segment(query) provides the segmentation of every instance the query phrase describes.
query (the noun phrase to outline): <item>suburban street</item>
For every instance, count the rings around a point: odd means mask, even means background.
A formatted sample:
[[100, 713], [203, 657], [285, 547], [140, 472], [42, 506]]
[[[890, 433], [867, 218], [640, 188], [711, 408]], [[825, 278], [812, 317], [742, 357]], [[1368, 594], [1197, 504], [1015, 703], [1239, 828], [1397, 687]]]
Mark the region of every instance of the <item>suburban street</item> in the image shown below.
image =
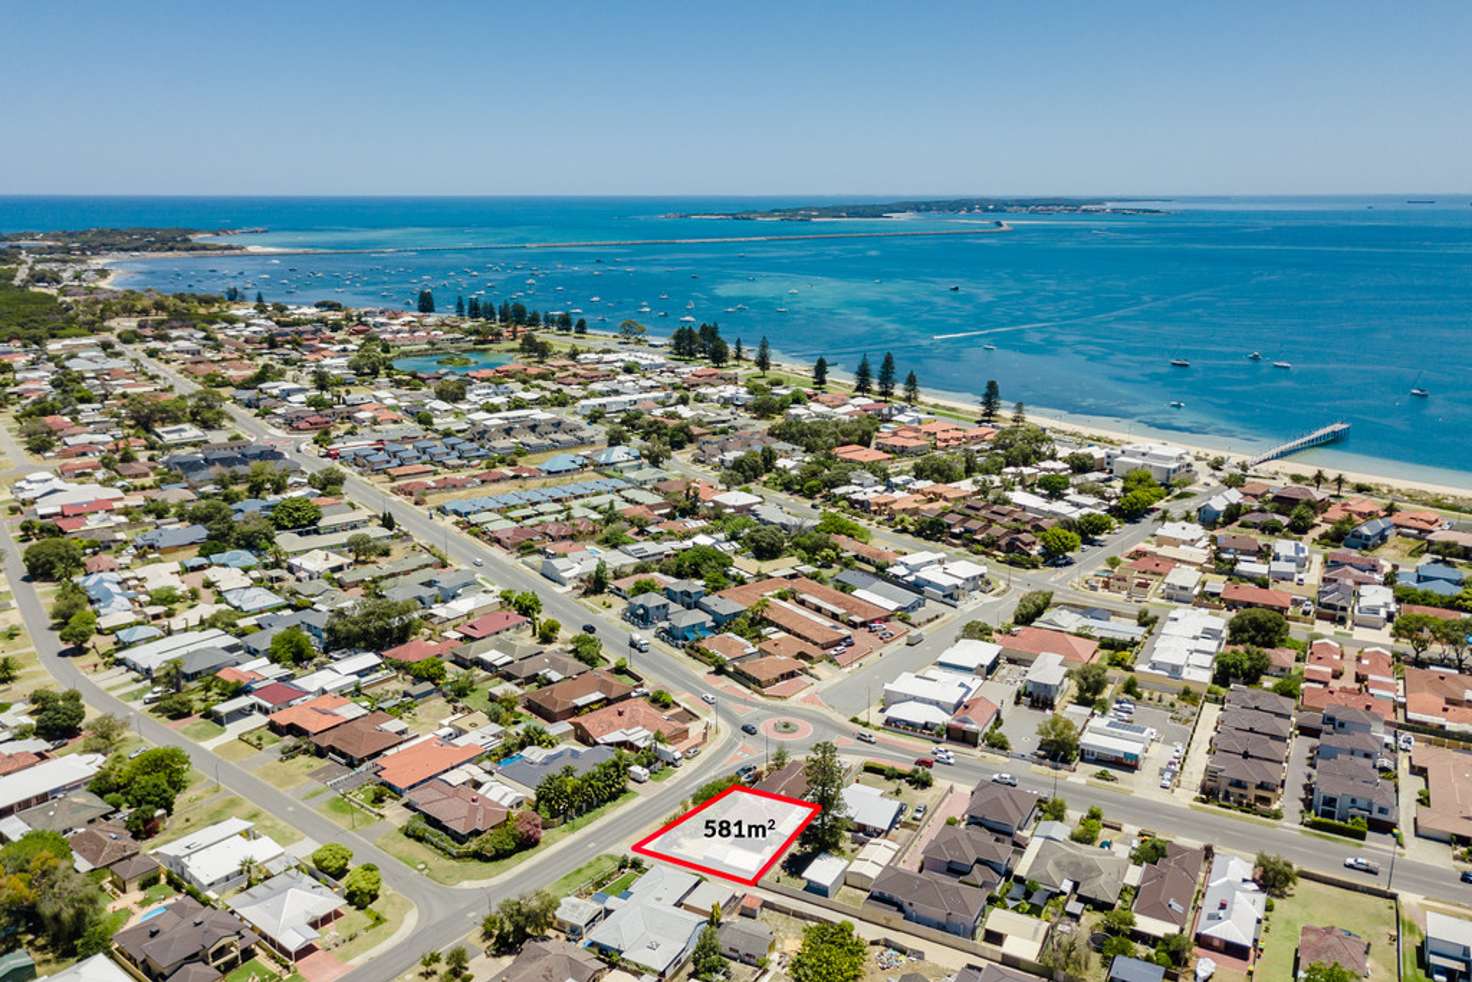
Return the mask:
[[[733, 695], [721, 687], [713, 711], [720, 730], [701, 758], [684, 766], [682, 772], [589, 829], [486, 884], [451, 887], [436, 884], [375, 847], [361, 832], [352, 832], [103, 691], [61, 654], [61, 646], [32, 585], [25, 579], [20, 547], [8, 534], [0, 542], [16, 602], [45, 667], [61, 684], [79, 688], [88, 704], [126, 719], [152, 744], [184, 748], [199, 771], [283, 819], [317, 842], [340, 841], [352, 847], [358, 859], [378, 863], [387, 885], [417, 905], [417, 924], [392, 946], [375, 953], [345, 977], [355, 982], [386, 982], [412, 969], [423, 951], [448, 947], [462, 939], [494, 902], [550, 884], [599, 853], [614, 851], [672, 812], [696, 785], [735, 766], [740, 724], [778, 716], [810, 724], [812, 735], [786, 746], [797, 755], [820, 739], [837, 741], [844, 752], [902, 764], [911, 762], [929, 747], [924, 741], [887, 733], [865, 748], [854, 739], [848, 711], [900, 672], [925, 666], [949, 644], [967, 618], [979, 616], [993, 622], [1004, 618], [1023, 589], [1053, 589], [1059, 597], [1099, 604], [1099, 598], [1062, 586], [1079, 573], [1078, 567], [1013, 573], [1010, 588], [968, 606], [918, 646], [901, 648], [854, 670], [822, 692], [832, 710], [802, 702], [773, 703], [753, 695]], [[1076, 811], [1098, 804], [1109, 819], [1250, 854], [1263, 850], [1281, 854], [1297, 864], [1345, 876], [1341, 860], [1356, 851], [1354, 843], [1325, 840], [1292, 827], [1208, 808], [1149, 799], [1087, 782], [1080, 774], [1052, 776], [1041, 768], [961, 750], [953, 767], [937, 766], [936, 776], [970, 786], [1004, 768], [1017, 774], [1021, 785], [1042, 794], [1061, 794]], [[628, 627], [611, 614], [595, 612], [515, 560], [349, 471], [344, 492], [364, 508], [392, 514], [401, 528], [461, 566], [477, 568], [499, 587], [534, 591], [542, 598], [545, 616], [557, 618], [570, 632], [590, 623], [613, 658], [627, 655]], [[701, 665], [657, 643], [632, 661], [649, 683], [688, 697], [716, 690]], [[1371, 854], [1385, 865], [1380, 881], [1417, 894], [1466, 900], [1469, 888], [1458, 883], [1453, 869]], [[254, 441], [270, 441], [309, 473], [329, 464], [238, 407], [226, 406], [237, 429]], [[129, 353], [184, 393], [199, 386], [134, 349]], [[1115, 553], [1148, 536], [1151, 524], [1143, 521], [1116, 534], [1109, 546]], [[925, 546], [885, 533], [884, 543], [907, 550]], [[2, 438], [16, 462], [28, 460], [6, 432]], [[798, 514], [798, 503], [784, 497], [783, 506]], [[1103, 549], [1097, 546], [1089, 561], [1102, 561]], [[758, 741], [745, 754], [762, 752]]]

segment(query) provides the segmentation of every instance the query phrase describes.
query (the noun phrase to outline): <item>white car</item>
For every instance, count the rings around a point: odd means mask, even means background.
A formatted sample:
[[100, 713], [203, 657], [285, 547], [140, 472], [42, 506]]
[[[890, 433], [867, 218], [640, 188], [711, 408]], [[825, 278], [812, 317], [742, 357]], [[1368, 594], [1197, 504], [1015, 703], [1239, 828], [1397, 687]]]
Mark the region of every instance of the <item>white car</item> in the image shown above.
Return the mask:
[[473, 566], [478, 567], [484, 567], [484, 560], [477, 557], [472, 560]]
[[861, 730], [857, 732], [857, 739], [861, 742], [871, 744], [875, 744], [877, 740], [876, 736], [871, 732], [867, 730]]
[[704, 702], [712, 706], [716, 704], [716, 699], [714, 695], [705, 691], [700, 697]]
[[991, 781], [997, 784], [1014, 787], [1018, 786], [1018, 780], [1013, 774], [1003, 772], [992, 775]]
[[1373, 862], [1363, 857], [1355, 856], [1344, 859], [1344, 867], [1373, 875], [1378, 875], [1380, 871], [1380, 867], [1378, 863]]
[[1410, 752], [1414, 747], [1414, 736], [1409, 733], [1401, 733], [1399, 736], [1399, 747], [1401, 751]]

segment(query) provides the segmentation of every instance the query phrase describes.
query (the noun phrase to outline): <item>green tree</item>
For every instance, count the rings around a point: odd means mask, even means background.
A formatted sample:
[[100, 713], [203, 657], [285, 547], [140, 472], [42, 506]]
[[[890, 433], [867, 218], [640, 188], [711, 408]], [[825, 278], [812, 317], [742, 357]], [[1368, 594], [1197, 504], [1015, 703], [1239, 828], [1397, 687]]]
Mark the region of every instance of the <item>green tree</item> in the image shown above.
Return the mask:
[[1075, 685], [1075, 702], [1082, 705], [1092, 705], [1104, 692], [1108, 685], [1109, 680], [1107, 667], [1101, 662], [1089, 662], [1073, 668], [1070, 672]]
[[344, 545], [357, 563], [361, 563], [370, 558], [389, 553], [389, 547], [385, 544], [381, 544], [368, 534], [361, 532], [349, 536]]
[[422, 608], [413, 600], [395, 601], [379, 597], [366, 597], [359, 600], [350, 609], [334, 611], [329, 618], [326, 630], [326, 646], [329, 651], [350, 648], [379, 651], [406, 643], [418, 627], [417, 613]]
[[610, 573], [606, 562], [600, 558], [587, 582], [585, 590], [587, 594], [596, 596], [606, 593], [610, 584]]
[[558, 620], [551, 618], [547, 618], [542, 621], [538, 627], [537, 632], [538, 641], [543, 644], [550, 644], [555, 641], [561, 629], [561, 625]]
[[1038, 724], [1039, 748], [1048, 759], [1069, 764], [1078, 757], [1079, 735], [1076, 727], [1072, 720], [1060, 714], [1053, 714]]
[[1418, 664], [1423, 663], [1425, 652], [1438, 637], [1441, 624], [1446, 622], [1441, 618], [1426, 613], [1401, 613], [1391, 625], [1392, 637], [1410, 646], [1413, 653], [1413, 661]]
[[1297, 870], [1291, 862], [1280, 856], [1261, 852], [1256, 855], [1255, 864], [1258, 882], [1269, 895], [1275, 897], [1285, 897], [1296, 883], [1298, 876]]
[[765, 375], [769, 370], [771, 366], [771, 361], [770, 346], [767, 338], [765, 335], [761, 337], [756, 354], [754, 358], [754, 364], [761, 374]]
[[1302, 982], [1361, 982], [1361, 977], [1339, 963], [1313, 962], [1304, 969], [1300, 978]]
[[83, 568], [83, 554], [81, 545], [77, 542], [66, 538], [47, 538], [29, 545], [23, 555], [23, 561], [28, 575], [33, 579], [51, 581], [63, 580], [81, 572]]
[[800, 951], [793, 957], [790, 967], [790, 974], [794, 982], [857, 982], [864, 974], [868, 949], [867, 944], [856, 934], [853, 923], [846, 920], [837, 923], [821, 922], [805, 927]]
[[435, 304], [432, 291], [426, 288], [420, 290], [417, 300], [417, 308], [419, 313], [435, 313]]
[[1051, 499], [1060, 499], [1069, 491], [1071, 484], [1070, 478], [1065, 474], [1046, 474], [1039, 477], [1036, 482], [1036, 487]]
[[896, 380], [896, 368], [895, 361], [891, 352], [886, 352], [882, 360], [877, 379], [878, 391], [882, 399], [888, 401], [894, 395]]
[[742, 541], [755, 559], [762, 561], [773, 560], [783, 555], [787, 546], [787, 537], [775, 526], [761, 525], [748, 532]]
[[35, 735], [41, 739], [50, 741], [68, 739], [77, 735], [85, 716], [85, 708], [78, 690], [70, 689], [60, 693], [49, 689], [38, 689], [30, 695]]
[[309, 634], [299, 626], [293, 625], [282, 630], [271, 639], [268, 650], [268, 657], [276, 664], [290, 666], [302, 665], [312, 660], [317, 652]]
[[994, 421], [1000, 411], [1001, 398], [998, 383], [995, 379], [986, 381], [983, 395], [981, 400], [982, 418], [988, 422]]
[[370, 863], [365, 863], [351, 870], [342, 881], [344, 898], [357, 909], [365, 909], [378, 899], [383, 881], [378, 867]]
[[94, 613], [89, 610], [83, 610], [73, 615], [58, 633], [58, 638], [63, 642], [72, 647], [79, 648], [84, 647], [96, 633], [97, 619]]
[[542, 610], [542, 602], [538, 594], [532, 591], [523, 591], [515, 594], [511, 602], [513, 610], [530, 621], [533, 632], [538, 631], [538, 619]]
[[713, 982], [726, 976], [727, 972], [726, 961], [722, 954], [716, 927], [707, 924], [701, 931], [692, 955], [692, 975], [703, 982]]
[[1092, 540], [1106, 534], [1113, 528], [1114, 522], [1108, 515], [1100, 512], [1085, 512], [1076, 519], [1074, 524], [1080, 535]]
[[127, 724], [117, 716], [110, 714], [101, 714], [86, 724], [82, 750], [88, 753], [110, 754], [127, 734]]
[[1219, 654], [1213, 666], [1213, 680], [1216, 684], [1226, 686], [1238, 681], [1247, 685], [1256, 685], [1260, 679], [1271, 667], [1271, 659], [1267, 652], [1255, 646], [1227, 648]]
[[353, 853], [349, 847], [338, 843], [328, 843], [321, 846], [312, 853], [312, 863], [318, 870], [335, 879], [339, 879], [348, 871]]
[[345, 471], [336, 466], [329, 466], [308, 475], [308, 484], [325, 495], [335, 495], [340, 494], [345, 484], [347, 476]]
[[570, 647], [574, 657], [584, 664], [595, 668], [601, 664], [601, 655], [602, 643], [595, 634], [579, 633], [572, 639]]
[[912, 370], [907, 373], [904, 383], [904, 395], [905, 401], [911, 405], [918, 404], [920, 397], [918, 379], [915, 372]]
[[807, 756], [803, 770], [809, 787], [809, 799], [822, 809], [802, 832], [802, 843], [815, 850], [834, 850], [840, 848], [851, 822], [847, 815], [847, 807], [842, 796], [845, 783], [844, 767], [839, 759], [836, 747], [832, 742], [826, 741], [814, 745]]
[[826, 358], [820, 355], [814, 363], [812, 371], [812, 380], [814, 387], [819, 389], [826, 388], [827, 383], [828, 365]]
[[284, 499], [275, 505], [270, 514], [273, 525], [280, 530], [293, 530], [303, 528], [317, 524], [321, 518], [321, 508], [308, 498], [299, 496]]
[[872, 372], [867, 354], [864, 354], [860, 360], [855, 373], [855, 393], [862, 395], [870, 394], [873, 385]]
[[1250, 645], [1266, 649], [1280, 647], [1287, 641], [1289, 634], [1289, 625], [1281, 613], [1261, 608], [1249, 608], [1234, 615], [1228, 623], [1228, 638], [1233, 645]]
[[1014, 624], [1025, 626], [1031, 624], [1044, 614], [1051, 603], [1053, 596], [1052, 591], [1030, 591], [1019, 598], [1011, 618]]
[[1039, 546], [1047, 559], [1056, 561], [1065, 557], [1070, 553], [1078, 549], [1081, 544], [1081, 540], [1078, 534], [1060, 526], [1053, 526], [1042, 531], [1038, 537]]
[[1288, 526], [1289, 530], [1299, 535], [1307, 534], [1317, 521], [1317, 514], [1305, 504], [1298, 504], [1289, 515]]

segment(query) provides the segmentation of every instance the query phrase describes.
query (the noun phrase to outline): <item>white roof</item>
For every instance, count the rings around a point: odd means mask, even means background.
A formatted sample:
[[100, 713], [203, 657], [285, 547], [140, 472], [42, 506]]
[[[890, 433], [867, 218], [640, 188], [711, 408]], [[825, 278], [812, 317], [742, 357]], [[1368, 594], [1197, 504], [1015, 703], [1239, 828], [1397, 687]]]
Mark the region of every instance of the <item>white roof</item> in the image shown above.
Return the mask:
[[1026, 682], [1039, 685], [1058, 686], [1062, 684], [1067, 674], [1062, 655], [1050, 652], [1043, 652], [1038, 655], [1029, 669], [1025, 677]]
[[27, 802], [39, 796], [50, 795], [60, 790], [75, 786], [89, 779], [98, 772], [105, 759], [101, 754], [75, 754], [43, 761], [33, 766], [0, 778], [0, 809], [10, 808]]
[[849, 815], [856, 824], [872, 828], [887, 829], [891, 828], [897, 819], [901, 803], [897, 800], [884, 797], [881, 791], [866, 785], [855, 784], [845, 787], [841, 794]]
[[950, 720], [950, 714], [929, 703], [914, 701], [897, 702], [884, 710], [886, 721], [896, 721], [908, 726], [923, 728], [928, 728], [938, 725], [944, 725]]
[[716, 496], [711, 500], [717, 505], [735, 508], [752, 506], [761, 503], [763, 499], [756, 495], [738, 490], [732, 490]]
[[75, 963], [68, 968], [46, 977], [47, 982], [135, 982], [134, 978], [125, 971], [105, 953], [100, 953]]
[[960, 639], [942, 653], [935, 663], [939, 666], [949, 668], [959, 668], [974, 672], [976, 668], [989, 667], [1000, 657], [1001, 646], [993, 642], [971, 639]]
[[232, 650], [238, 645], [238, 640], [220, 629], [209, 629], [182, 632], [126, 649], [118, 654], [119, 659], [141, 671], [150, 673], [166, 662], [183, 657], [197, 650], [214, 647]]
[[1429, 909], [1426, 913], [1426, 934], [1428, 938], [1446, 941], [1465, 947], [1472, 947], [1472, 921], [1449, 916]]
[[344, 899], [326, 886], [299, 870], [293, 869], [267, 880], [229, 900], [229, 908], [288, 952], [295, 952], [318, 939], [319, 935], [312, 922], [343, 906]]
[[830, 853], [824, 852], [817, 856], [806, 868], [803, 873], [803, 877], [806, 881], [819, 884], [825, 887], [831, 887], [841, 881], [848, 867], [847, 861]]
[[906, 701], [920, 701], [930, 703], [944, 709], [948, 707], [952, 712], [972, 696], [981, 683], [980, 679], [968, 679], [954, 673], [938, 672], [934, 674], [903, 672], [893, 681], [884, 685], [883, 700], [887, 706]]
[[181, 865], [186, 876], [202, 887], [208, 887], [237, 873], [243, 861], [248, 858], [264, 864], [283, 855], [285, 849], [268, 835], [250, 839], [238, 835], [216, 843], [183, 857]]
[[182, 838], [158, 847], [154, 851], [155, 855], [166, 857], [183, 857], [250, 830], [254, 827], [254, 823], [236, 816], [198, 830]]

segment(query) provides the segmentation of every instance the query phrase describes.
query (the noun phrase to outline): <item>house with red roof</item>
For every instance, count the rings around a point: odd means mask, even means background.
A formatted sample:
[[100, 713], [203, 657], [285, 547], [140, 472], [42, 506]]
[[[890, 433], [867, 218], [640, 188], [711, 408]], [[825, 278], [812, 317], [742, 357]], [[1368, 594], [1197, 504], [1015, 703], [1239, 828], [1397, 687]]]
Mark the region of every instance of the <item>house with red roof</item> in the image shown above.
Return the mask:
[[383, 784], [401, 795], [455, 768], [472, 761], [485, 752], [477, 745], [456, 745], [432, 737], [379, 758], [376, 766], [378, 778]]
[[498, 635], [530, 623], [527, 618], [512, 611], [494, 611], [457, 626], [455, 632], [471, 640], [479, 640]]
[[1051, 653], [1061, 656], [1070, 666], [1093, 662], [1098, 655], [1099, 645], [1097, 641], [1050, 629], [1028, 626], [1017, 627], [1012, 633], [998, 636], [995, 641], [1002, 646], [1003, 657], [1013, 662], [1030, 665], [1040, 654]]
[[1224, 585], [1222, 591], [1222, 601], [1228, 609], [1236, 610], [1252, 607], [1259, 607], [1287, 614], [1292, 606], [1292, 596], [1286, 592], [1264, 588], [1251, 584], [1231, 582]]

